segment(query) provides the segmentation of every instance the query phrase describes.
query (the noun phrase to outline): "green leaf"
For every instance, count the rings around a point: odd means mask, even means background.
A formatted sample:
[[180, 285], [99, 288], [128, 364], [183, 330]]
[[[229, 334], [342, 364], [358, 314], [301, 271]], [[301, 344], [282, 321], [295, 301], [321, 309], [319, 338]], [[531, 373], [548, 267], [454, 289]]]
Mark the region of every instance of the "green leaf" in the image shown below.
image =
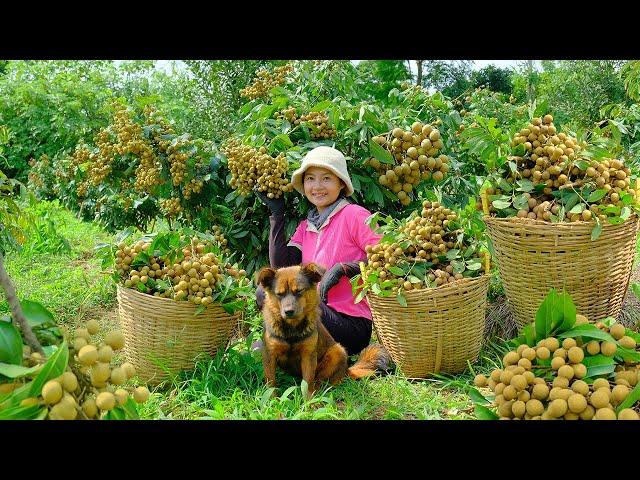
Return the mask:
[[555, 289], [551, 289], [541, 304], [536, 313], [535, 323], [536, 341], [543, 339], [548, 337], [552, 330], [552, 326], [559, 324], [562, 320], [562, 312], [559, 306], [559, 297]]
[[119, 406], [111, 410], [105, 415], [102, 418], [106, 420], [125, 420], [126, 416], [124, 410]]
[[517, 182], [519, 186], [518, 190], [524, 192], [530, 192], [534, 189], [534, 185], [533, 182], [527, 179], [522, 179]]
[[532, 346], [536, 343], [535, 326], [534, 324], [530, 323], [524, 327], [522, 333], [523, 331], [524, 338], [527, 345]]
[[570, 329], [574, 326], [576, 319], [576, 308], [570, 296], [565, 292], [564, 292], [558, 296], [563, 317], [562, 323], [559, 325], [552, 325], [552, 331], [559, 332], [565, 331]]
[[395, 275], [403, 277], [405, 274], [405, 273], [402, 269], [395, 265], [390, 267], [389, 268], [388, 270]]
[[331, 100], [325, 100], [315, 105], [310, 111], [311, 112], [316, 112], [323, 111], [334, 104]]
[[502, 200], [494, 200], [493, 202], [492, 200], [492, 205], [496, 208], [501, 210], [507, 208], [511, 205], [511, 202]]
[[51, 323], [55, 324], [55, 320], [53, 314], [41, 304], [38, 302], [28, 300], [24, 300], [20, 302], [25, 316], [29, 323], [32, 327], [43, 324]]
[[598, 189], [591, 193], [587, 199], [587, 203], [592, 203], [596, 202], [601, 199], [607, 194], [607, 190], [603, 188], [602, 189]]
[[484, 406], [476, 404], [474, 408], [474, 412], [476, 416], [479, 420], [498, 420], [499, 416], [495, 412]]
[[629, 207], [625, 206], [626, 207], [623, 207], [621, 211], [620, 216], [621, 219], [626, 221], [630, 216], [631, 214], [631, 210]]
[[512, 149], [512, 154], [515, 156], [524, 156], [525, 152], [526, 154], [526, 149], [524, 145], [525, 144], [519, 144]]
[[390, 152], [389, 152], [375, 142], [371, 138], [369, 141], [369, 146], [370, 154], [379, 161], [386, 164], [395, 164], [394, 159]]
[[633, 362], [636, 363], [640, 363], [640, 352], [638, 352], [633, 349], [626, 348], [619, 345], [616, 350], [615, 357], [618, 357], [625, 361]]
[[599, 219], [596, 219], [596, 224], [593, 229], [591, 233], [591, 241], [595, 241], [600, 235], [602, 231], [603, 226]]
[[585, 357], [582, 362], [587, 368], [586, 378], [587, 376], [589, 378], [602, 375], [607, 375], [611, 373], [615, 370], [615, 362], [613, 358], [598, 354], [599, 355], [589, 356]]
[[468, 390], [469, 395], [474, 403], [477, 404], [484, 405], [491, 404], [491, 401], [489, 400], [480, 393], [476, 388], [472, 387], [471, 386]]
[[22, 420], [35, 419], [41, 414], [43, 410], [47, 412], [47, 408], [40, 405], [36, 405], [24, 406], [18, 405], [1, 410], [0, 411], [0, 420]]
[[17, 365], [21, 364], [23, 351], [22, 346], [22, 338], [17, 328], [11, 323], [0, 321], [0, 362]]
[[559, 338], [569, 338], [581, 337], [584, 339], [594, 339], [615, 342], [615, 339], [609, 334], [599, 329], [595, 325], [589, 324], [581, 324], [561, 333], [556, 336]]
[[568, 212], [571, 214], [578, 214], [582, 213], [583, 210], [585, 210], [585, 205], [581, 203], [578, 203], [578, 204], [571, 208], [572, 209]]
[[406, 298], [402, 292], [400, 292], [399, 294], [398, 292], [397, 299], [398, 301], [401, 306], [406, 307], [408, 306]]
[[40, 369], [39, 365], [30, 368], [20, 365], [16, 364], [0, 363], [0, 375], [14, 379], [23, 377], [32, 374]]
[[616, 415], [622, 410], [627, 408], [631, 408], [634, 404], [640, 400], [640, 383], [638, 383], [631, 391], [628, 395], [626, 399], [616, 408]]
[[519, 210], [528, 207], [528, 199], [522, 194], [523, 195], [519, 195], [514, 198], [513, 203], [514, 208], [518, 209]]
[[458, 249], [452, 249], [448, 251], [447, 250], [446, 257], [448, 260], [452, 260], [456, 258], [460, 252], [460, 250]]
[[69, 351], [66, 341], [63, 341], [56, 352], [51, 356], [43, 366], [40, 372], [31, 385], [30, 396], [35, 396], [40, 395], [43, 385], [48, 381], [61, 375], [67, 366]]
[[274, 145], [279, 146], [283, 149], [285, 149], [293, 147], [293, 143], [287, 134], [282, 133], [277, 135], [271, 140], [270, 146], [276, 144]]

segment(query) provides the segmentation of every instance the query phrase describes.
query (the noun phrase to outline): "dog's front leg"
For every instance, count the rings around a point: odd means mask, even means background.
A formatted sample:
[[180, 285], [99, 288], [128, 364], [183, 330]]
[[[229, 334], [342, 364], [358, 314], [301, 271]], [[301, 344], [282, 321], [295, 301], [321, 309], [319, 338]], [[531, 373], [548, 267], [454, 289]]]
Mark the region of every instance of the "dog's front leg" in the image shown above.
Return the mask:
[[315, 348], [303, 351], [301, 357], [301, 362], [302, 378], [306, 381], [308, 386], [308, 390], [307, 399], [311, 398], [315, 392], [316, 389], [315, 384], [315, 374], [317, 366], [317, 352]]
[[[275, 354], [269, 352], [269, 350], [266, 346], [262, 349], [262, 353], [263, 369], [266, 382], [268, 387], [276, 387], [276, 361], [277, 359]], [[275, 396], [275, 389], [274, 394]]]

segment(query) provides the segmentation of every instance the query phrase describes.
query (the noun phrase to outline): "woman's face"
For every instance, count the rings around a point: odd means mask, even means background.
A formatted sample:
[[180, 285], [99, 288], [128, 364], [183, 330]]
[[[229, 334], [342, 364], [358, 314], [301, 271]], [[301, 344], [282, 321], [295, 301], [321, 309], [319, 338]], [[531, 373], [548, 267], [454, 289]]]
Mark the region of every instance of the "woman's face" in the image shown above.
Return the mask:
[[345, 186], [344, 182], [329, 170], [319, 167], [310, 167], [304, 172], [303, 181], [305, 195], [310, 202], [317, 207], [319, 214], [327, 207], [336, 201], [341, 191]]

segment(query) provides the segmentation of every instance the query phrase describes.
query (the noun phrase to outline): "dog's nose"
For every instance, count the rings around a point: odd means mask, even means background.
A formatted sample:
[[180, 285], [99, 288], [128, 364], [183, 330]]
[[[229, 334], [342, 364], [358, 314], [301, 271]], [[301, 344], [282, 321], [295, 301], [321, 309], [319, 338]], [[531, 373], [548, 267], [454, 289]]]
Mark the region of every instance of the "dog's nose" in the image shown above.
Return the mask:
[[285, 310], [285, 312], [284, 312], [287, 317], [291, 317], [294, 316], [295, 312], [295, 310]]

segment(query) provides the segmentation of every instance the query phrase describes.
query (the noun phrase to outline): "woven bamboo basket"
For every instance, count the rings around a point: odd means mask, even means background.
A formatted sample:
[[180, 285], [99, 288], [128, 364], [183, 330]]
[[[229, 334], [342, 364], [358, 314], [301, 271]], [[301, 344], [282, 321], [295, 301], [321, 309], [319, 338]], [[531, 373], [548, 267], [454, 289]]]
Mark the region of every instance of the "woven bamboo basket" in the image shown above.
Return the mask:
[[367, 295], [377, 337], [387, 350], [404, 375], [414, 378], [424, 378], [435, 373], [459, 373], [467, 367], [467, 362], [475, 362], [482, 345], [489, 278], [486, 274], [479, 277], [459, 280], [452, 284], [433, 288], [405, 292], [407, 307], [401, 307], [395, 297], [382, 297], [371, 294]]
[[537, 309], [552, 287], [560, 293], [564, 290], [570, 295], [577, 310], [591, 321], [597, 321], [609, 316], [618, 317], [629, 282], [635, 253], [638, 219], [635, 215], [620, 225], [605, 224], [599, 237], [592, 242], [591, 235], [594, 224], [590, 222], [552, 223], [538, 220], [517, 218], [496, 218], [484, 216], [488, 234], [492, 241], [499, 270], [506, 296], [511, 306], [519, 328], [534, 321]]
[[172, 299], [156, 297], [127, 288], [117, 286], [118, 306], [121, 326], [125, 339], [124, 353], [126, 360], [133, 364], [140, 379], [148, 384], [157, 384], [182, 370], [192, 369], [198, 359], [204, 356], [213, 356], [219, 348], [225, 348], [233, 329], [237, 324], [240, 312], [230, 316], [219, 305], [211, 305], [202, 313], [195, 315], [197, 307], [190, 302], [178, 302]]

